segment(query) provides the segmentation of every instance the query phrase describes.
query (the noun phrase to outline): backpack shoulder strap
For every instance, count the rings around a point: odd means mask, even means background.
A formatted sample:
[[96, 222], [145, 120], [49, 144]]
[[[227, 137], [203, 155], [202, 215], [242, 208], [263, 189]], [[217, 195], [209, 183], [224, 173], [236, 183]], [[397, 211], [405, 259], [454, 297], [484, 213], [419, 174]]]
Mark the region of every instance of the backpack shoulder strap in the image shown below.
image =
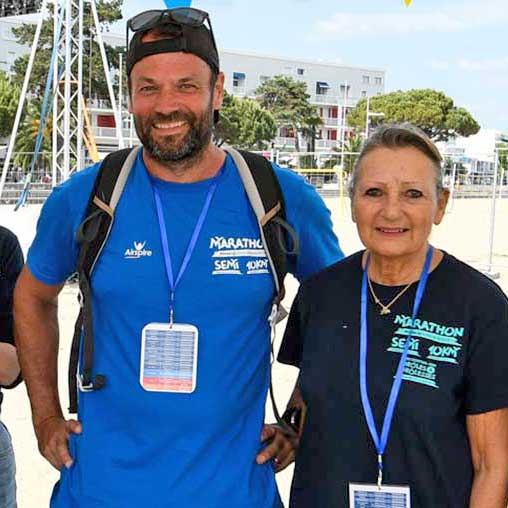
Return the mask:
[[[272, 165], [266, 158], [260, 155], [245, 151], [227, 147], [226, 151], [231, 155], [237, 167], [250, 203], [257, 218], [261, 237], [270, 265], [276, 289], [275, 303], [279, 304], [284, 296], [284, 279], [287, 273], [287, 254], [296, 255], [298, 250], [298, 242], [295, 232], [286, 221], [284, 197], [279, 182]], [[292, 250], [287, 249], [288, 235], [292, 237]]]
[[[95, 265], [107, 240], [113, 224], [115, 210], [123, 191], [124, 187], [137, 156], [138, 150], [129, 148], [117, 151], [108, 155], [101, 164], [88, 203], [84, 219], [78, 229], [76, 237], [80, 246], [78, 255], [77, 270], [79, 281], [79, 291], [80, 311], [76, 321], [72, 343], [68, 377], [70, 404], [69, 410], [72, 414], [77, 412], [77, 388], [84, 391], [89, 391], [102, 388], [105, 384], [106, 380], [105, 376], [100, 374], [93, 376], [93, 353], [94, 349], [90, 278]], [[81, 375], [77, 375], [80, 355], [81, 331], [83, 332]]]
[[[268, 258], [276, 288], [276, 292], [272, 307], [272, 312], [269, 319], [271, 327], [271, 346], [272, 358], [274, 354], [275, 323], [287, 315], [280, 304], [284, 296], [284, 279], [287, 272], [287, 255], [297, 255], [299, 246], [297, 236], [292, 227], [286, 222], [285, 203], [281, 187], [272, 165], [266, 158], [260, 155], [227, 147], [226, 151], [231, 155], [237, 167], [249, 200], [257, 218], [261, 237]], [[269, 391], [273, 412], [280, 430], [290, 438], [296, 438], [295, 432], [281, 417], [276, 404], [272, 381], [270, 378], [270, 387]], [[288, 235], [291, 239], [292, 249], [288, 250]]]
[[[77, 268], [78, 274], [83, 271], [89, 277], [99, 256], [103, 246], [106, 242], [109, 235], [109, 228], [113, 221], [115, 210], [130, 172], [134, 164], [139, 149], [127, 148], [108, 154], [101, 164], [89, 199], [85, 216], [77, 232], [77, 240], [80, 246]], [[96, 219], [102, 216], [102, 220]]]

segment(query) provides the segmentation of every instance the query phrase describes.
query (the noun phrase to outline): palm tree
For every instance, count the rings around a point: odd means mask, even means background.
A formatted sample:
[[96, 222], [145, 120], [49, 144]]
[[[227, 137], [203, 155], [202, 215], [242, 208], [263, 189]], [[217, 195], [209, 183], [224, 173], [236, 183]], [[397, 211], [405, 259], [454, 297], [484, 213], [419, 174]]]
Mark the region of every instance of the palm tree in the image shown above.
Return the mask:
[[[31, 165], [39, 128], [41, 106], [38, 101], [32, 101], [28, 103], [26, 112], [17, 134], [15, 145], [15, 154], [13, 162], [17, 166], [23, 169], [25, 172], [29, 170]], [[50, 166], [51, 161], [52, 139], [52, 123], [51, 118], [48, 118], [44, 127], [41, 147], [38, 156], [35, 167], [38, 173], [45, 173], [44, 168]]]
[[[357, 133], [353, 131], [353, 134], [347, 137], [344, 142], [344, 157], [343, 170], [348, 174], [350, 174], [355, 164], [362, 147], [363, 142], [363, 138]], [[342, 152], [342, 148], [338, 147], [333, 149], [336, 151]]]

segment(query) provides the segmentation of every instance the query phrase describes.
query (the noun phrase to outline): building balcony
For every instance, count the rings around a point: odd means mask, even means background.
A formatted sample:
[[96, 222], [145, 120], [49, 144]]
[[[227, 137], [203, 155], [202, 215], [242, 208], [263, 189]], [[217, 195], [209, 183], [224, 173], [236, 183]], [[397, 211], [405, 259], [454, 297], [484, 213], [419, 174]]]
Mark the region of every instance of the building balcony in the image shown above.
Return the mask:
[[278, 147], [289, 148], [294, 148], [296, 143], [296, 138], [292, 137], [276, 137], [274, 141], [276, 146]]
[[236, 97], [248, 97], [252, 95], [252, 94], [248, 93], [250, 92], [246, 87], [242, 86], [243, 87], [232, 87], [231, 89], [227, 90], [230, 94]]
[[[339, 115], [339, 117], [338, 118], [328, 117], [321, 117], [322, 123], [323, 121], [323, 126], [332, 128], [341, 129], [342, 127], [342, 120]], [[346, 130], [350, 129], [349, 128], [346, 124]]]
[[[344, 95], [340, 96], [324, 94], [315, 94], [310, 96], [310, 102], [314, 104], [340, 106], [344, 106]], [[347, 97], [345, 102], [346, 106], [351, 108], [355, 106], [359, 99], [357, 98]]]
[[332, 149], [337, 147], [338, 145], [338, 141], [334, 140], [324, 140], [320, 139], [322, 140], [316, 140], [315, 144], [316, 150], [332, 150]]
[[[97, 145], [109, 145], [113, 146], [118, 144], [116, 128], [112, 127], [101, 127], [93, 126], [93, 129]], [[127, 144], [131, 137], [136, 145], [139, 142], [135, 131], [127, 128], [123, 128], [122, 133], [124, 140]]]

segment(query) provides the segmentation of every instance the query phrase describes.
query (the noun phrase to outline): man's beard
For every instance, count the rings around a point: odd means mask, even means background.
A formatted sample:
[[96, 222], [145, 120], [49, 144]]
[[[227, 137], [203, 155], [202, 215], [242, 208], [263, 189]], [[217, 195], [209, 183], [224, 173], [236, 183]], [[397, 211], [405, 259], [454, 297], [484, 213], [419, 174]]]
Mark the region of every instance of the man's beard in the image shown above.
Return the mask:
[[[194, 113], [190, 112], [175, 111], [168, 115], [154, 114], [156, 115], [146, 117], [134, 116], [135, 127], [138, 136], [145, 150], [150, 154], [152, 158], [164, 164], [192, 159], [197, 157], [209, 143], [212, 135], [212, 118], [213, 112], [211, 106], [198, 118]], [[156, 140], [152, 134], [155, 124], [176, 122], [185, 121], [189, 127], [188, 131], [182, 138], [181, 134], [164, 136], [161, 140]]]

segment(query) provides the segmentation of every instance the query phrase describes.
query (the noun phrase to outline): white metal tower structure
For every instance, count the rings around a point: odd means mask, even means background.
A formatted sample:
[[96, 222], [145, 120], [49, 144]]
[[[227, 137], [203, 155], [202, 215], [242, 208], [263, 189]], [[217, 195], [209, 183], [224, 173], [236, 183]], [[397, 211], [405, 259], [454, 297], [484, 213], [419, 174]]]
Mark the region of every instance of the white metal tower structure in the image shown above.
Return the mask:
[[62, 26], [59, 40], [53, 41], [58, 49], [57, 57], [54, 68], [53, 81], [54, 86], [53, 107], [53, 185], [64, 180], [82, 166], [82, 134], [83, 117], [81, 95], [82, 97], [83, 45], [83, 0], [65, 0], [65, 7], [59, 9], [57, 3], [54, 4], [54, 33], [56, 38], [58, 26]]
[[[85, 0], [65, 0], [65, 9], [59, 9], [55, 1], [54, 10], [54, 31], [56, 35], [61, 16], [65, 16], [59, 41], [54, 41], [58, 46], [57, 64], [55, 65], [53, 83], [59, 83], [55, 88], [53, 110], [53, 185], [65, 180], [74, 172], [83, 168], [83, 111], [82, 107], [83, 55], [83, 16]], [[108, 88], [111, 104], [114, 114], [119, 148], [123, 148], [122, 119], [116, 103], [110, 75], [109, 66], [103, 43], [100, 24], [96, 7], [95, 0], [89, 0], [95, 27], [95, 33], [101, 54], [104, 72]]]
[[[121, 114], [118, 109], [110, 75], [110, 71], [104, 46], [95, 0], [52, 0], [53, 4], [54, 45], [57, 49], [57, 56], [53, 73], [53, 146], [52, 153], [53, 161], [52, 182], [54, 186], [65, 180], [74, 172], [83, 168], [83, 125], [82, 92], [83, 62], [83, 18], [85, 1], [90, 4], [97, 41], [99, 46], [112, 109], [114, 114], [119, 148], [124, 148]], [[0, 200], [12, 155], [34, 61], [47, 5], [50, 0], [42, 0], [40, 18], [38, 22], [12, 133], [0, 180]], [[59, 26], [61, 35], [57, 38]]]

